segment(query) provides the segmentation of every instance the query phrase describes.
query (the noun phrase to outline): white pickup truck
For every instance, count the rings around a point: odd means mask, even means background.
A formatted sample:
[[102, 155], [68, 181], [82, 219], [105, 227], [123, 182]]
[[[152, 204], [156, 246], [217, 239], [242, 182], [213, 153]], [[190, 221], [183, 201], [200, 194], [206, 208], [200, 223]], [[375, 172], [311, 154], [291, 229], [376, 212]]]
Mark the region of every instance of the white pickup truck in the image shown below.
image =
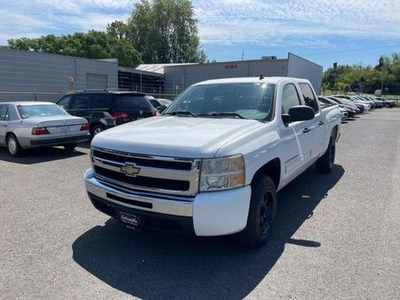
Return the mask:
[[308, 168], [315, 163], [318, 172], [327, 173], [333, 168], [335, 155], [335, 144], [338, 139], [341, 116], [338, 105], [321, 109], [314, 90], [309, 80], [284, 77], [263, 77], [259, 78], [230, 78], [204, 81], [188, 87], [161, 115], [125, 124], [105, 131], [95, 136], [91, 144], [91, 166], [84, 175], [86, 189], [92, 204], [100, 211], [123, 222], [128, 226], [190, 233], [199, 236], [215, 236], [235, 234], [239, 242], [250, 247], [257, 247], [265, 243], [273, 225], [277, 207], [277, 192]]

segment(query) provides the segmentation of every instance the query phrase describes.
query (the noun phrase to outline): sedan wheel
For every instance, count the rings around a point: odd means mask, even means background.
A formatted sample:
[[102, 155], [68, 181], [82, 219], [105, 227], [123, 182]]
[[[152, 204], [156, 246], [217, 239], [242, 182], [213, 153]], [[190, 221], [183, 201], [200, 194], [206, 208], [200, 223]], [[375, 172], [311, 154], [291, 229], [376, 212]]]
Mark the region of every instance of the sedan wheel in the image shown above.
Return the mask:
[[7, 147], [9, 152], [12, 156], [16, 157], [20, 156], [22, 152], [22, 148], [21, 147], [16, 136], [12, 134], [7, 137]]

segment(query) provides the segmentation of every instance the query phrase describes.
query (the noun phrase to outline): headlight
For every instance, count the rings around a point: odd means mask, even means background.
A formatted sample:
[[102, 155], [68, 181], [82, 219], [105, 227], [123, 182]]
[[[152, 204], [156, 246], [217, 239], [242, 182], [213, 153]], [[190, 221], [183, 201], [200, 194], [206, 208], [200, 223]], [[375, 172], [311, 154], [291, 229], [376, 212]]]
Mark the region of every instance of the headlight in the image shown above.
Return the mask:
[[230, 189], [238, 187], [243, 186], [245, 181], [244, 168], [244, 160], [242, 155], [236, 155], [236, 156], [220, 158], [208, 159], [204, 159], [202, 163], [200, 179], [200, 191], [208, 191]]

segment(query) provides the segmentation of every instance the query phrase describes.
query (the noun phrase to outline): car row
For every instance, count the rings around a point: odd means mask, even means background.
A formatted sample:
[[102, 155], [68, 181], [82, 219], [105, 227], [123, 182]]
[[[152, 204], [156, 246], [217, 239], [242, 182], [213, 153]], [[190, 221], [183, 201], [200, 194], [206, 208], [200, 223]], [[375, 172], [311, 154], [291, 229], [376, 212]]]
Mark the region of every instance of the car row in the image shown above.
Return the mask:
[[[56, 103], [31, 101], [23, 102], [6, 102], [0, 103], [0, 146], [6, 147], [12, 156], [20, 156], [28, 149], [49, 146], [63, 146], [67, 150], [71, 151], [76, 147], [77, 143], [87, 141], [102, 131], [121, 124], [157, 115], [158, 111], [152, 104], [147, 94], [136, 92], [91, 90], [66, 94], [59, 99]], [[168, 102], [163, 100], [161, 104], [167, 106]]]
[[353, 118], [358, 115], [365, 113], [377, 108], [384, 108], [382, 107], [390, 108], [394, 107], [397, 103], [393, 100], [389, 100], [385, 98], [366, 95], [356, 95], [352, 96], [346, 95], [333, 95], [329, 96], [318, 96], [319, 101], [322, 106], [338, 105], [340, 107], [342, 114], [342, 120], [344, 121], [349, 118]]
[[[56, 104], [48, 102], [8, 102], [0, 103], [0, 146], [6, 147], [12, 156], [20, 156], [25, 149], [47, 146], [61, 146], [70, 151], [74, 149], [78, 142], [90, 140], [98, 133], [114, 126], [159, 114], [172, 103], [172, 100], [150, 96], [140, 92], [92, 90], [66, 94], [59, 99]], [[386, 98], [360, 95], [355, 96], [341, 95], [319, 96], [319, 101], [322, 106], [339, 105], [343, 121], [376, 108], [395, 106], [395, 101], [384, 99]]]

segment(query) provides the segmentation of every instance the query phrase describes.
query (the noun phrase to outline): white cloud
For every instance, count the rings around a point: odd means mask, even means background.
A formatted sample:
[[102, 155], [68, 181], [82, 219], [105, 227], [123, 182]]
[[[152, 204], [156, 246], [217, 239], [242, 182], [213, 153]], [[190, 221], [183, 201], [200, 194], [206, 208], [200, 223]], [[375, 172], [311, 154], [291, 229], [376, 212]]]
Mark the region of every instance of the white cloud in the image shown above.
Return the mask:
[[276, 39], [281, 41], [285, 40], [289, 43], [298, 37], [303, 36], [309, 38], [315, 38], [320, 40], [327, 36], [342, 36], [350, 38], [400, 38], [400, 19], [397, 14], [400, 9], [400, 1], [394, 0], [383, 0], [379, 1], [371, 0], [319, 0], [309, 1], [305, 0], [279, 1], [267, 1], [255, 0], [247, 1], [232, 0], [208, 1], [194, 1], [196, 16], [199, 21], [199, 31], [203, 45], [218, 43], [224, 44], [243, 43], [263, 43], [268, 46]]
[[[400, 9], [400, 1], [396, 0], [277, 0], [194, 0], [192, 4], [195, 11], [195, 16], [199, 21], [199, 34], [202, 45], [230, 45], [247, 43], [256, 45], [273, 46], [282, 45], [291, 46], [298, 45], [302, 46], [307, 45], [312, 47], [327, 46], [329, 39], [335, 37], [361, 39], [390, 39], [395, 40], [400, 38], [400, 19], [397, 14]], [[115, 20], [126, 21], [130, 15], [137, 0], [27, 0], [3, 1], [0, 10], [0, 45], [6, 45], [6, 39], [26, 37], [32, 38], [50, 34], [60, 35], [91, 30], [105, 30], [107, 25]]]
[[123, 21], [127, 20], [133, 8], [133, 1], [129, 0], [82, 0], [78, 1], [74, 0], [34, 0], [26, 1], [16, 0], [4, 2], [0, 8], [0, 28], [2, 29], [0, 33], [0, 45], [5, 45], [8, 39], [23, 38], [21, 37], [36, 38], [44, 35], [53, 34], [58, 35], [67, 34], [71, 34], [75, 32], [86, 32], [92, 29], [102, 31], [106, 29], [107, 24], [116, 20]]

